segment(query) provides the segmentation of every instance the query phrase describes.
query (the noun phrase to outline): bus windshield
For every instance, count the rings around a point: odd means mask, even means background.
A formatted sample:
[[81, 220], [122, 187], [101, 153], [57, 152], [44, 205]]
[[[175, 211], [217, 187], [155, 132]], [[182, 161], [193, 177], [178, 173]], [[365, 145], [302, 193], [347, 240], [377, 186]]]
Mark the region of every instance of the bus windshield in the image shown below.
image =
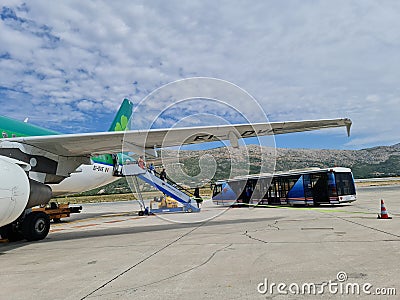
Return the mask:
[[339, 196], [348, 195], [352, 195], [356, 193], [355, 191], [355, 187], [353, 178], [351, 173], [349, 172], [343, 173], [339, 173], [335, 172], [335, 178], [337, 190], [337, 195]]

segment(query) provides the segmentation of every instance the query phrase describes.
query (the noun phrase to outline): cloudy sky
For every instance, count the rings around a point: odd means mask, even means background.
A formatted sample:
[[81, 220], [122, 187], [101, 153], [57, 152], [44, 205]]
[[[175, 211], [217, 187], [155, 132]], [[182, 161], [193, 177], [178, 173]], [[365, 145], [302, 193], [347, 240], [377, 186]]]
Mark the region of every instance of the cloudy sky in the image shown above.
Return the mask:
[[310, 133], [294, 134], [277, 137], [277, 147], [296, 147], [357, 149], [380, 145], [400, 143], [400, 1], [279, 1], [137, 1], [116, 1], [32, 1], [28, 4], [20, 1], [3, 1], [0, 10], [0, 102], [3, 115], [23, 120], [28, 116], [31, 123], [68, 133], [107, 130], [120, 103], [126, 97], [137, 103], [154, 90], [170, 82], [189, 77], [214, 77], [231, 82], [247, 91], [258, 101], [271, 121], [277, 121], [347, 117], [353, 120], [352, 136], [348, 139], [343, 128]]

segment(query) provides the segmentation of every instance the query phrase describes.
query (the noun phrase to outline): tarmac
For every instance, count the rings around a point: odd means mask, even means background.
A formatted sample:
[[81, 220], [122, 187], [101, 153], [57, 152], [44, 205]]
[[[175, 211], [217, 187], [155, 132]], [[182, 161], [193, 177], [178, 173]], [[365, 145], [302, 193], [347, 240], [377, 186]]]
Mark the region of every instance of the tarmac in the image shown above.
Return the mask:
[[[262, 208], [242, 208], [224, 209], [206, 201], [200, 213], [181, 213], [139, 217], [136, 212], [138, 206], [136, 202], [91, 204], [83, 205], [83, 213], [74, 215], [59, 224], [53, 224], [47, 239], [37, 242], [0, 243], [0, 299], [273, 299], [341, 299], [346, 298], [397, 299], [400, 292], [400, 186], [387, 186], [382, 187], [364, 187], [357, 190], [358, 200], [353, 203], [339, 206]], [[381, 199], [384, 199], [390, 220], [377, 220]]]

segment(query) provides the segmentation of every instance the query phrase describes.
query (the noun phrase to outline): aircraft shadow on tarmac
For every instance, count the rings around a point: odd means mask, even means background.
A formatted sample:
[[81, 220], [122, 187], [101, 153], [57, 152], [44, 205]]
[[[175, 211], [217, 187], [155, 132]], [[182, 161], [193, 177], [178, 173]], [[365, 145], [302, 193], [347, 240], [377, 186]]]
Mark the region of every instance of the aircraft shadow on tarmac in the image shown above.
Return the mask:
[[192, 228], [208, 226], [214, 226], [245, 223], [250, 223], [270, 221], [275, 221], [281, 219], [281, 217], [273, 217], [269, 218], [250, 218], [244, 219], [222, 220], [211, 220], [202, 222], [190, 223], [177, 223], [153, 225], [125, 227], [115, 227], [103, 229], [89, 230], [68, 232], [53, 236], [50, 234], [46, 239], [35, 242], [29, 242], [23, 241], [4, 244], [3, 247], [0, 243], [0, 255], [5, 254], [4, 252], [28, 245], [34, 243], [47, 243], [81, 239], [98, 237], [111, 236], [140, 233], [160, 231], [179, 229]]

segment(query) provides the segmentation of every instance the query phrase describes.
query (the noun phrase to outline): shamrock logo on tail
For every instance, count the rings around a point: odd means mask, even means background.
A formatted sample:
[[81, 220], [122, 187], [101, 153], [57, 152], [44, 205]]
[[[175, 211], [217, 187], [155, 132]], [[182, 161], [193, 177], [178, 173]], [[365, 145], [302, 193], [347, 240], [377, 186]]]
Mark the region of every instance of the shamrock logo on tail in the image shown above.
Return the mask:
[[122, 115], [121, 118], [120, 122], [117, 122], [116, 127], [115, 125], [114, 131], [124, 131], [127, 127], [128, 122], [128, 118], [124, 115]]

